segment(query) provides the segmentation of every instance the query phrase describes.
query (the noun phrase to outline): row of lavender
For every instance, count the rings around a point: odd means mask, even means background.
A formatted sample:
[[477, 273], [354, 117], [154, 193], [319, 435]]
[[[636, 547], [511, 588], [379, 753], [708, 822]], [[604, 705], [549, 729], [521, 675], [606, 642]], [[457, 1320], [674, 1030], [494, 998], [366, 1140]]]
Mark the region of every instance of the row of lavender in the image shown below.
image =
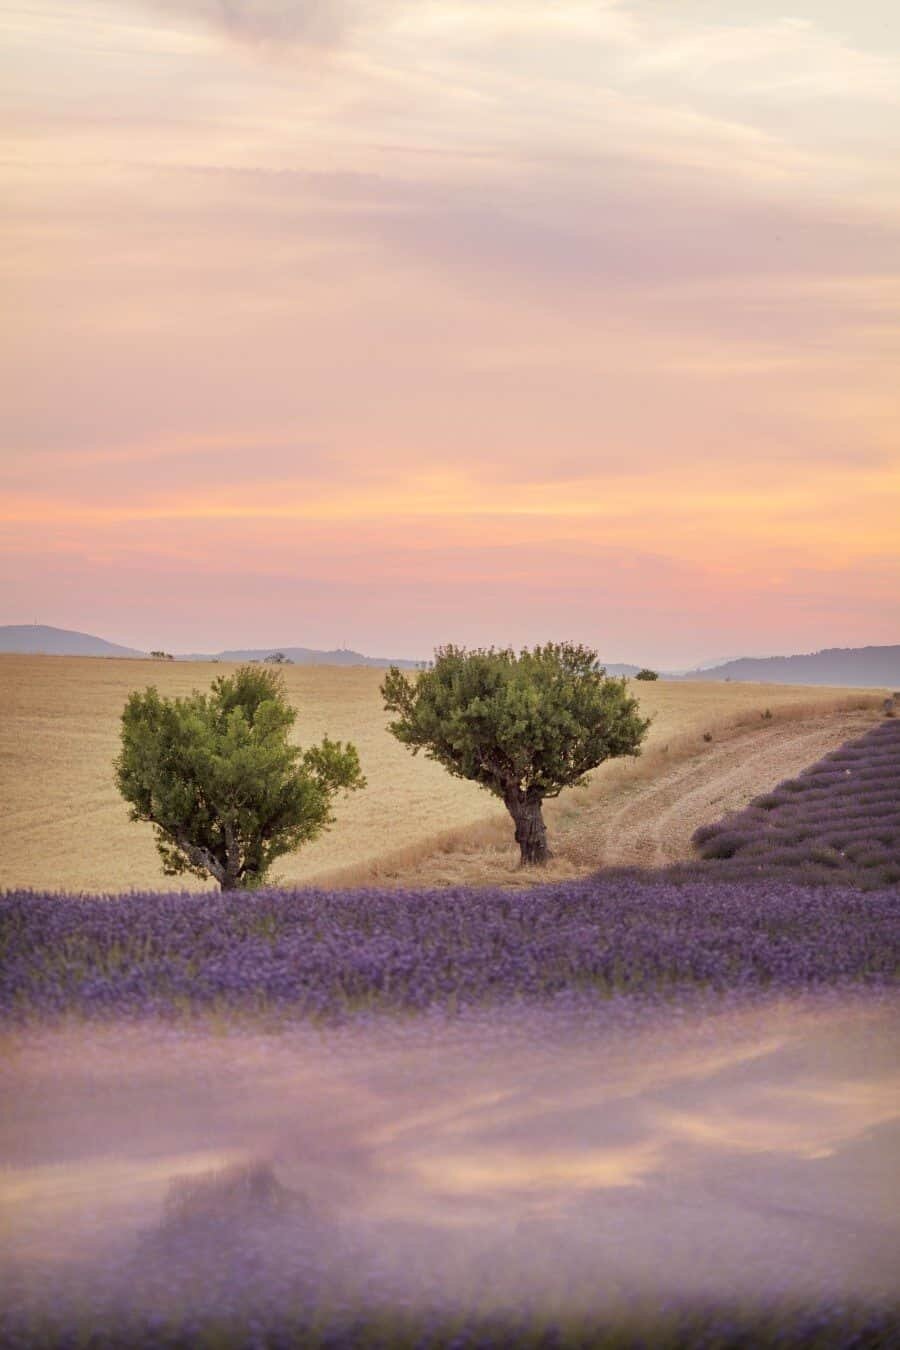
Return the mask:
[[264, 891], [234, 896], [137, 894], [115, 898], [65, 897], [19, 892], [0, 898], [0, 1015], [16, 1019], [74, 1012], [91, 1015], [169, 1015], [203, 1009], [283, 1010], [302, 1015], [336, 1016], [362, 1010], [476, 1006], [512, 997], [548, 997], [565, 990], [664, 997], [676, 988], [752, 990], [772, 986], [787, 990], [851, 981], [889, 982], [900, 969], [900, 887], [872, 893], [843, 887], [811, 888], [774, 881], [735, 884], [713, 880], [653, 880], [647, 874], [622, 873], [520, 893], [455, 890], [425, 893], [362, 891]]
[[769, 877], [781, 874], [802, 881], [848, 884], [871, 890], [900, 883], [900, 720], [886, 719], [857, 740], [851, 741], [800, 774], [759, 797], [744, 810], [698, 830], [693, 838], [703, 859], [716, 865], [712, 874], [733, 880], [764, 871]]

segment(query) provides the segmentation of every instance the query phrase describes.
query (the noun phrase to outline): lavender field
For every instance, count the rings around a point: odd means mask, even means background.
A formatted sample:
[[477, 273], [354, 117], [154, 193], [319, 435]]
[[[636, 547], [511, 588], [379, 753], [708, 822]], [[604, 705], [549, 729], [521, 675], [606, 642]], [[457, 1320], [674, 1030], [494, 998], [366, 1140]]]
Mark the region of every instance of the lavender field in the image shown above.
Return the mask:
[[660, 872], [624, 871], [522, 891], [267, 890], [241, 894], [52, 895], [19, 890], [0, 897], [0, 1016], [17, 1048], [0, 1070], [0, 1140], [7, 1163], [0, 1190], [17, 1236], [1, 1266], [0, 1342], [5, 1346], [278, 1347], [710, 1346], [882, 1350], [899, 1343], [896, 1177], [900, 1091], [896, 1059], [900, 946], [900, 725], [887, 721], [739, 813], [700, 832], [698, 862]]
[[867, 890], [900, 884], [900, 720], [886, 719], [861, 737], [842, 746], [799, 775], [778, 785], [773, 791], [756, 798], [746, 809], [698, 830], [693, 837], [703, 859], [716, 863], [715, 875], [730, 879], [764, 875], [818, 883], [850, 884]]
[[853, 982], [879, 984], [895, 980], [900, 962], [900, 889], [861, 892], [848, 887], [804, 887], [775, 880], [742, 883], [711, 880], [663, 881], [627, 874], [513, 894], [501, 891], [377, 892], [264, 891], [241, 895], [136, 895], [111, 898], [41, 896], [26, 892], [8, 895], [1, 901], [3, 939], [0, 1007], [5, 1018], [17, 1021], [73, 1014], [104, 1017], [181, 1016], [200, 1011], [338, 1017], [361, 1013], [475, 1007], [505, 1001], [579, 995], [667, 998], [676, 990], [785, 991]]

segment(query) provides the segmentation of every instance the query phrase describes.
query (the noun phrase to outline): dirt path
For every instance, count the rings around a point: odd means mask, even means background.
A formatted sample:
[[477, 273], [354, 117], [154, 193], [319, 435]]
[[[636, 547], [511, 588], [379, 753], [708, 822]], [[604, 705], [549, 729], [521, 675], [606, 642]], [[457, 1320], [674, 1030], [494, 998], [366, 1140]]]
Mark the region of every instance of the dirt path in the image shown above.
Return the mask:
[[872, 715], [846, 712], [791, 725], [752, 730], [711, 745], [704, 753], [631, 787], [624, 800], [606, 796], [588, 806], [561, 840], [561, 851], [585, 867], [624, 865], [659, 866], [694, 857], [690, 836], [700, 826], [746, 805], [751, 799], [813, 763], [871, 725]]
[[[697, 828], [741, 807], [870, 727], [878, 714], [874, 708], [821, 710], [807, 716], [777, 715], [770, 721], [717, 727], [712, 741], [705, 743], [698, 731], [675, 739], [667, 746], [655, 745], [638, 761], [619, 761], [603, 766], [588, 789], [547, 804], [547, 822], [553, 857], [539, 879], [550, 882], [589, 874], [602, 867], [621, 866], [657, 867], [694, 857], [690, 838]], [[521, 868], [509, 820], [499, 807], [481, 826], [451, 831], [446, 839], [378, 859], [364, 869], [331, 874], [321, 884], [332, 886], [376, 885], [406, 887], [489, 886], [521, 888], [535, 884], [535, 874]]]

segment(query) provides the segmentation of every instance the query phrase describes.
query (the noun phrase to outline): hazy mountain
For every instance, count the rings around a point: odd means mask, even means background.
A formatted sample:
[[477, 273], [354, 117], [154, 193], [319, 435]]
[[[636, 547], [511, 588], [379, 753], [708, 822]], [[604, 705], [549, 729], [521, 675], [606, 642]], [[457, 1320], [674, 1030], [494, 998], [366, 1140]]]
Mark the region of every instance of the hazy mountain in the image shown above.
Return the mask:
[[[710, 668], [705, 665], [677, 675], [660, 671], [663, 678], [743, 681], [796, 684], [900, 688], [900, 645], [834, 649], [803, 655], [734, 659]], [[142, 657], [148, 654], [91, 635], [42, 625], [0, 625], [0, 652], [81, 656]], [[423, 663], [414, 660], [367, 656], [349, 649], [322, 650], [287, 646], [250, 649], [230, 649], [216, 653], [176, 654], [176, 660], [244, 662], [262, 660], [278, 651], [294, 664], [415, 668]], [[634, 677], [641, 667], [625, 663], [611, 663], [605, 666], [608, 675]]]
[[212, 654], [176, 655], [177, 660], [217, 660], [233, 662], [260, 661], [273, 654], [280, 652], [290, 661], [296, 664], [359, 666], [386, 668], [392, 665], [412, 670], [423, 663], [412, 660], [370, 657], [349, 649], [321, 650], [302, 647], [275, 646], [258, 649], [239, 649], [227, 650]]
[[[223, 651], [216, 654], [179, 656], [175, 659], [238, 661], [250, 661], [263, 660], [271, 654], [279, 652], [296, 664], [360, 665], [381, 668], [393, 666], [403, 669], [415, 669], [422, 665], [422, 661], [366, 656], [350, 649], [321, 650], [286, 646], [256, 649], [239, 649]], [[610, 664], [605, 667], [609, 675], [635, 675], [641, 667], [627, 664]]]
[[601, 662], [608, 676], [624, 676], [632, 678], [644, 667], [623, 663], [610, 663], [608, 664]]
[[812, 654], [761, 658], [743, 658], [727, 662], [714, 668], [688, 672], [684, 678], [692, 678], [813, 685], [889, 687], [893, 690], [900, 689], [900, 645], [826, 649]]
[[[93, 635], [41, 625], [0, 625], [0, 652], [24, 654], [40, 654], [86, 656], [145, 657], [148, 653], [109, 642]], [[175, 654], [175, 659], [207, 661], [215, 660], [239, 662], [258, 660], [279, 651], [295, 664], [361, 665], [385, 668], [394, 665], [409, 669], [416, 668], [419, 662], [367, 656], [347, 649], [325, 651], [300, 647], [269, 647], [258, 649], [238, 649], [206, 654]]]
[[703, 672], [726, 664], [732, 661], [742, 659], [738, 656], [729, 654], [703, 660], [691, 666], [682, 667], [666, 672], [667, 676], [675, 675], [695, 677], [698, 672]]
[[133, 649], [116, 644], [89, 634], [42, 625], [0, 625], [0, 652], [28, 654], [40, 654], [94, 656], [138, 657], [146, 654]]

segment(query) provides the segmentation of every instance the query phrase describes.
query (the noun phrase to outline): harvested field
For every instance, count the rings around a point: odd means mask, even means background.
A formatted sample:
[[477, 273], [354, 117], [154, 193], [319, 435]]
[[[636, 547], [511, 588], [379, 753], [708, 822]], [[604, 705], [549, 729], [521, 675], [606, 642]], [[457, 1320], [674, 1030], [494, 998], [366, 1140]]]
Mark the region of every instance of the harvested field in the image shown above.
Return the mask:
[[[734, 684], [661, 682], [635, 686], [643, 709], [655, 719], [641, 760], [603, 765], [586, 791], [565, 793], [548, 811], [557, 858], [548, 877], [577, 875], [606, 863], [665, 863], [687, 855], [692, 829], [765, 790], [866, 728], [876, 716], [881, 697], [874, 692]], [[234, 668], [225, 664], [5, 655], [0, 658], [0, 692], [5, 713], [0, 729], [0, 792], [7, 807], [0, 822], [0, 885], [101, 892], [166, 886], [149, 827], [132, 823], [111, 779], [121, 711], [129, 691], [154, 683], [166, 695], [185, 694]], [[374, 669], [294, 666], [284, 669], [289, 695], [299, 709], [297, 734], [303, 744], [327, 734], [356, 743], [369, 786], [337, 806], [338, 822], [325, 837], [276, 866], [277, 879], [284, 883], [522, 884], [505, 811], [475, 785], [454, 779], [421, 755], [414, 758], [387, 733], [378, 689], [384, 673]]]

